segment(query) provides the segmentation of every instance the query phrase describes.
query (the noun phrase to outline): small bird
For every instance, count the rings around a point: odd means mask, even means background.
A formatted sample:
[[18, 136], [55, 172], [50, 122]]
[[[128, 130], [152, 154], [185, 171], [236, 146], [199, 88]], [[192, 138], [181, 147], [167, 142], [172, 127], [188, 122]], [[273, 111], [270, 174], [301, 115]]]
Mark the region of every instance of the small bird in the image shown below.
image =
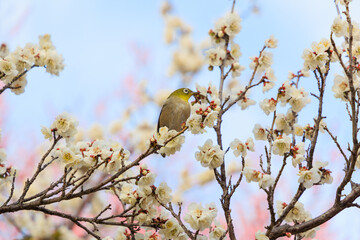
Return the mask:
[[169, 130], [175, 130], [179, 132], [182, 130], [184, 124], [190, 115], [191, 109], [190, 105], [188, 101], [190, 97], [197, 93], [187, 88], [180, 88], [171, 93], [165, 102], [161, 110], [158, 121], [157, 130], [158, 132], [161, 127], [167, 126]]

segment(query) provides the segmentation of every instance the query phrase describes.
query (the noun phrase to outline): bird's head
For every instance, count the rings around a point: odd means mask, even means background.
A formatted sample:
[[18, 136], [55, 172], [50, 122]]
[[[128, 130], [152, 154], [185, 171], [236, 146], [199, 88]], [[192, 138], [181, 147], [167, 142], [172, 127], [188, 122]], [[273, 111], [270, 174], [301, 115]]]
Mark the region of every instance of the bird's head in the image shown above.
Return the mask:
[[179, 89], [178, 89], [171, 93], [169, 97], [178, 97], [184, 100], [188, 101], [190, 97], [194, 95], [197, 92], [194, 92], [191, 90], [187, 88], [181, 88]]

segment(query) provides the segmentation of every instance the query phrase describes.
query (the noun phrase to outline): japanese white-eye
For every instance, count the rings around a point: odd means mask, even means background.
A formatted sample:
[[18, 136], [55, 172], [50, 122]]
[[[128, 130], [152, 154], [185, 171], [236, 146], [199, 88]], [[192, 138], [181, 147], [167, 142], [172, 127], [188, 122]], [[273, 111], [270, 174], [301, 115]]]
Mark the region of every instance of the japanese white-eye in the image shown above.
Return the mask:
[[175, 130], [179, 132], [183, 129], [184, 124], [190, 115], [191, 109], [188, 99], [196, 93], [187, 88], [180, 88], [171, 93], [165, 102], [161, 110], [158, 121], [157, 130], [158, 132], [161, 127], [167, 126], [169, 130]]

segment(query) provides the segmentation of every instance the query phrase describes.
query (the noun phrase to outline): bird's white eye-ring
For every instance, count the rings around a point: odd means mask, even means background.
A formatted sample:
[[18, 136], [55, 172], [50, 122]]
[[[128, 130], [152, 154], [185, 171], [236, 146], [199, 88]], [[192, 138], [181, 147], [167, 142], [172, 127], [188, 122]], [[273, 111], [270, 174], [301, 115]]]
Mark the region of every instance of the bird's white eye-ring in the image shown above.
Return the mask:
[[183, 91], [186, 95], [187, 93], [188, 95], [189, 91], [188, 89], [184, 89]]

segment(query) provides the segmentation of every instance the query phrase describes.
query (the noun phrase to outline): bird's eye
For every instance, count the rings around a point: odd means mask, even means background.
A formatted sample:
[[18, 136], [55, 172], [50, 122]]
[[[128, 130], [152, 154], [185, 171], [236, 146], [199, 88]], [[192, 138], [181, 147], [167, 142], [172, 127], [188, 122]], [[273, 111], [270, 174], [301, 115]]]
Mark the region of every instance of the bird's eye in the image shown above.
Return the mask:
[[189, 91], [188, 89], [184, 89], [183, 91], [186, 95], [187, 93], [188, 95]]

